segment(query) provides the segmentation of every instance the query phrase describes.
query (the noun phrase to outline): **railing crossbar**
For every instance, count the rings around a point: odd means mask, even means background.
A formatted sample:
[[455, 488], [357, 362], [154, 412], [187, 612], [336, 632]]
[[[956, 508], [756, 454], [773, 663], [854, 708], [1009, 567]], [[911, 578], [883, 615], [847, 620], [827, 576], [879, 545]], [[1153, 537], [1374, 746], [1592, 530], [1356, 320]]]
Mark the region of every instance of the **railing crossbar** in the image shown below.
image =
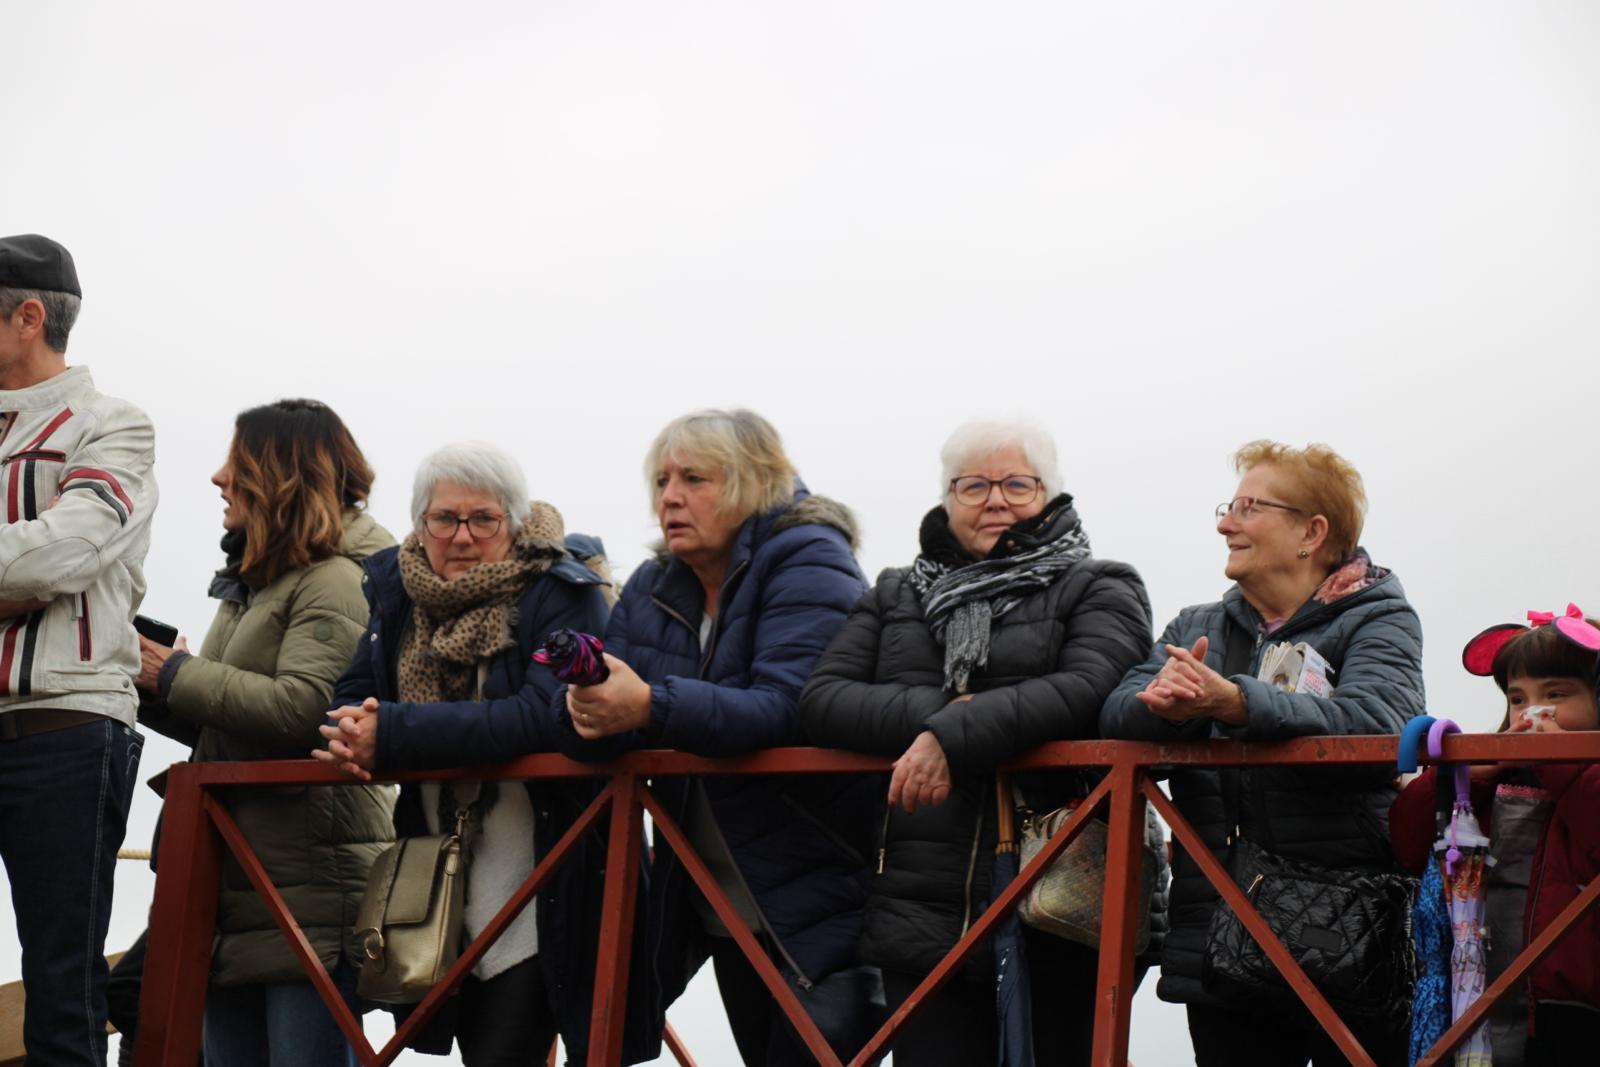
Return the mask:
[[[561, 779], [602, 778], [610, 780], [380, 1052], [375, 1052], [216, 790], [265, 784], [351, 785], [351, 779], [307, 761], [177, 765], [172, 770], [165, 819], [169, 845], [158, 874], [138, 1050], [141, 1065], [198, 1058], [200, 1021], [208, 975], [223, 850], [233, 854], [365, 1067], [387, 1067], [435, 1014], [494, 940], [513, 922], [609, 809], [608, 856], [597, 953], [588, 1064], [599, 1067], [620, 1063], [631, 944], [646, 810], [820, 1064], [839, 1067], [839, 1059], [679, 827], [644, 784], [646, 775], [876, 773], [889, 767], [885, 758], [804, 748], [769, 750], [743, 757], [712, 758], [665, 751], [633, 753], [611, 763], [590, 765], [552, 754], [532, 755], [493, 766], [379, 774], [382, 781]], [[1172, 801], [1147, 776], [1154, 769], [1392, 763], [1396, 737], [1335, 735], [1278, 742], [1052, 742], [1007, 763], [1006, 770], [1107, 767], [1107, 775], [853, 1059], [850, 1067], [865, 1067], [884, 1056], [912, 1013], [945, 984], [1097, 812], [1109, 809], [1107, 863], [1092, 1061], [1099, 1067], [1116, 1067], [1126, 1061], [1140, 881], [1142, 806], [1153, 804], [1183, 848], [1241, 920], [1313, 1016], [1354, 1066], [1372, 1067], [1373, 1061]], [[1480, 1025], [1495, 1002], [1505, 995], [1600, 901], [1600, 879], [1585, 888], [1441, 1038], [1419, 1067], [1434, 1067]], [[1546, 736], [1451, 735], [1444, 738], [1442, 762], [1600, 762], [1600, 732]], [[669, 1027], [664, 1044], [683, 1067], [695, 1062]]]

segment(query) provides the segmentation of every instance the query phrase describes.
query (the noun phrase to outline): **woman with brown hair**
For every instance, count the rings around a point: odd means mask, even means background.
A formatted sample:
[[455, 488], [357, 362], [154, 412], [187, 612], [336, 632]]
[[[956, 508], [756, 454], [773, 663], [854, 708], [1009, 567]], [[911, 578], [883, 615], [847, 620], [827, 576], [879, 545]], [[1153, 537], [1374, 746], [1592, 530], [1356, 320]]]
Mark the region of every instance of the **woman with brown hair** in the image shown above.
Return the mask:
[[[221, 605], [198, 654], [190, 654], [181, 638], [173, 649], [141, 637], [140, 689], [179, 725], [192, 728], [195, 761], [300, 758], [316, 743], [335, 682], [349, 662], [368, 619], [360, 561], [395, 542], [364, 510], [373, 474], [345, 425], [330, 408], [313, 400], [284, 400], [242, 412], [225, 464], [211, 478], [223, 494], [226, 566], [213, 577], [210, 593]], [[353, 996], [356, 952], [350, 933], [369, 865], [392, 836], [393, 792], [378, 786], [318, 787], [291, 786], [233, 791], [224, 801], [337, 986]], [[239, 866], [225, 861], [204, 1030], [205, 1059], [214, 1065], [355, 1063], [344, 1038]]]

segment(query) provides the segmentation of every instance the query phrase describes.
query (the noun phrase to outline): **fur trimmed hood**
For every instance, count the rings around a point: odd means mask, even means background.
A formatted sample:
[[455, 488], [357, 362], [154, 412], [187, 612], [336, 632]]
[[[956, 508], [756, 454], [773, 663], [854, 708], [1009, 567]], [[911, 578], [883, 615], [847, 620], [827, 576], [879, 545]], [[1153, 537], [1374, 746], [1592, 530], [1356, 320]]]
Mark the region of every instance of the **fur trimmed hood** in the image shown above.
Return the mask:
[[[859, 550], [860, 537], [859, 526], [852, 510], [847, 506], [831, 498], [811, 493], [802, 485], [797, 485], [796, 495], [791, 501], [768, 512], [745, 521], [757, 523], [757, 539], [761, 540], [803, 525], [822, 525], [837, 529], [846, 539], [852, 552]], [[671, 555], [663, 541], [658, 540], [649, 545], [655, 562], [664, 567], [671, 561]]]
[[852, 510], [844, 504], [826, 496], [807, 494], [797, 496], [788, 507], [778, 513], [772, 527], [772, 533], [776, 534], [797, 526], [808, 524], [827, 525], [839, 530], [845, 537], [853, 551], [858, 550], [860, 543], [859, 525]]

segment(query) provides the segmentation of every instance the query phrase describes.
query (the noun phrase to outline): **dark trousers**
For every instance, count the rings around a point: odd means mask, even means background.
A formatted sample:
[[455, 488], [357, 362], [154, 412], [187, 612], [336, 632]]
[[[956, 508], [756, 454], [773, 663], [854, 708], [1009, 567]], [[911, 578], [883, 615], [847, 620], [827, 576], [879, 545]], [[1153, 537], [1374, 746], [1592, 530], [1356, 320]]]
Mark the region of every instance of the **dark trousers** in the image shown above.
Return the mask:
[[[1305, 1009], [1252, 1012], [1190, 1004], [1186, 1009], [1197, 1067], [1307, 1067], [1347, 1067], [1349, 1061]], [[1361, 1024], [1346, 1020], [1353, 1034], [1379, 1067], [1406, 1067], [1408, 1060], [1408, 1035], [1403, 1025]]]
[[108, 719], [0, 742], [0, 854], [9, 882], [22, 954], [21, 973], [26, 995], [24, 1042], [28, 1062], [57, 1067], [104, 1065], [107, 1051], [105, 940], [109, 924], [116, 853], [123, 839], [144, 738], [133, 729]]
[[[1029, 961], [1035, 1060], [1038, 1064], [1065, 1067], [1088, 1064], [1091, 1058], [1098, 956], [1094, 950], [1025, 927], [1024, 942]], [[891, 1047], [896, 1067], [979, 1067], [997, 1062], [999, 1039], [994, 982], [988, 978], [976, 978], [964, 969], [919, 1008]], [[926, 975], [884, 971], [885, 992], [891, 1012], [903, 1003]]]
[[456, 1037], [464, 1067], [542, 1067], [558, 1032], [537, 955], [511, 967], [486, 981], [469, 975], [461, 987]]
[[1535, 1006], [1534, 1026], [1527, 1045], [1526, 1060], [1528, 1067], [1561, 1067], [1594, 1062], [1600, 1055], [1600, 1011], [1578, 1005], [1540, 1003]]
[[752, 1067], [809, 1067], [816, 1062], [754, 968], [731, 937], [709, 937], [708, 943], [719, 991], [741, 1059]]
[[139, 935], [110, 972], [107, 987], [108, 1019], [120, 1034], [118, 1067], [131, 1067], [136, 1038], [142, 978], [147, 950], [148, 928]]

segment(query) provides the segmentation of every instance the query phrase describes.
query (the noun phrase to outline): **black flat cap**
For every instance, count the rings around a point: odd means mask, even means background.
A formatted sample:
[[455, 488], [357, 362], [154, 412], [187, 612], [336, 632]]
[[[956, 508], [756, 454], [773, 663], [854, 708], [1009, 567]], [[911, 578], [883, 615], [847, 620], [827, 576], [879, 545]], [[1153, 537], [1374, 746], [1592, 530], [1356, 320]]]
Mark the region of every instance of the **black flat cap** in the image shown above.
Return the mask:
[[72, 256], [63, 245], [35, 233], [0, 238], [0, 287], [62, 292], [81, 297], [81, 291]]

